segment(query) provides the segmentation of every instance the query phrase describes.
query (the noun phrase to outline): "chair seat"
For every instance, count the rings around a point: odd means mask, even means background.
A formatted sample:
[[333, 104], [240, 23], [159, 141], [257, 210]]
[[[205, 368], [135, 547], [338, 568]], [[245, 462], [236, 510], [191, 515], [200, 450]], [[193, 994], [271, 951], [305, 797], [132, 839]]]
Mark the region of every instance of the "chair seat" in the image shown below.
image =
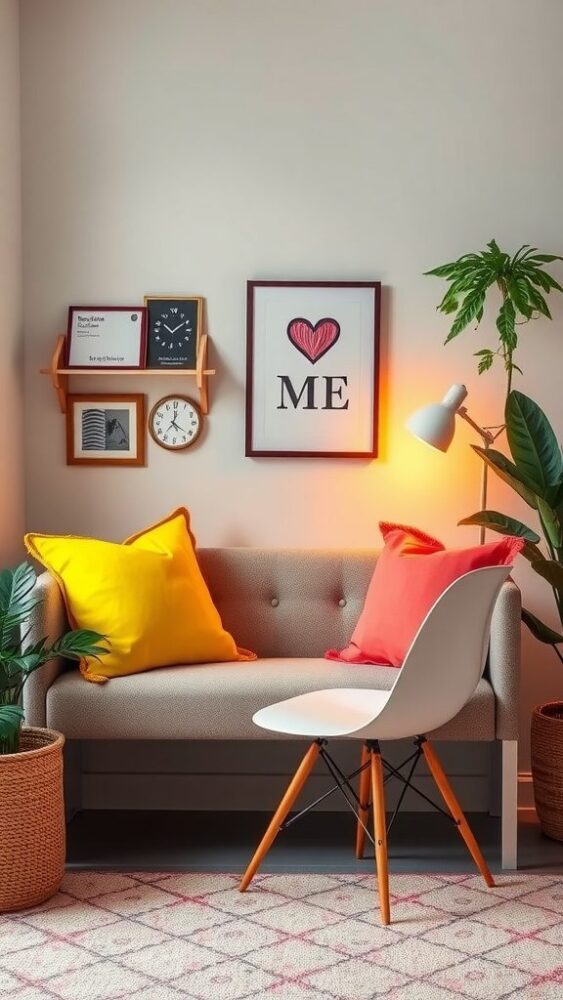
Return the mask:
[[313, 737], [330, 737], [350, 735], [366, 726], [377, 717], [389, 699], [390, 692], [357, 688], [335, 688], [308, 693], [276, 703], [258, 711], [253, 718], [254, 724], [271, 731], [291, 735]]
[[[88, 683], [77, 670], [71, 669], [59, 676], [49, 689], [47, 696], [47, 725], [63, 732], [70, 739], [251, 739], [273, 739], [272, 734], [254, 724], [251, 717], [265, 706], [309, 692], [330, 688], [358, 688], [374, 692], [390, 690], [397, 676], [397, 669], [383, 666], [355, 665], [328, 661], [322, 658], [261, 658], [254, 662], [222, 663], [167, 667], [111, 680], [103, 685]], [[458, 740], [494, 740], [494, 694], [488, 681], [482, 680], [473, 696], [456, 718], [436, 732], [436, 738]]]

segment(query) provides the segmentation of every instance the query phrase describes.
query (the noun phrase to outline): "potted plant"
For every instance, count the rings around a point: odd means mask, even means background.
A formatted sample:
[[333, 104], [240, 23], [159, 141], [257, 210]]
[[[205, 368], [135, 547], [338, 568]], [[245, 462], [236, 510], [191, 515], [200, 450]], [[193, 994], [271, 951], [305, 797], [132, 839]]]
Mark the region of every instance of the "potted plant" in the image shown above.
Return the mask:
[[[551, 586], [561, 625], [561, 632], [555, 631], [526, 609], [522, 608], [522, 619], [537, 639], [552, 646], [561, 663], [563, 659], [559, 646], [563, 641], [563, 513], [563, 465], [561, 450], [549, 421], [539, 406], [530, 398], [514, 390], [508, 396], [505, 410], [506, 432], [511, 459], [492, 448], [473, 447], [482, 460], [534, 510], [541, 526], [544, 549], [539, 548], [542, 540], [539, 534], [521, 521], [493, 510], [482, 511], [462, 520], [460, 524], [480, 525], [503, 534], [525, 538], [523, 554], [530, 562], [532, 569]], [[563, 701], [555, 701], [534, 708], [532, 717], [531, 740], [532, 772], [537, 813], [544, 833], [555, 839], [563, 841]]]
[[56, 891], [63, 877], [65, 854], [65, 832], [63, 786], [62, 781], [64, 736], [54, 731], [38, 728], [22, 728], [24, 714], [20, 704], [23, 688], [29, 676], [44, 664], [59, 656], [79, 661], [84, 656], [99, 657], [106, 652], [101, 634], [83, 630], [69, 631], [50, 645], [45, 637], [34, 643], [27, 643], [24, 625], [31, 611], [39, 602], [33, 592], [37, 576], [30, 565], [24, 563], [14, 569], [0, 572], [0, 912], [19, 909], [39, 904]]
[[[520, 370], [513, 360], [518, 344], [518, 327], [541, 316], [552, 319], [544, 294], [563, 288], [545, 269], [545, 265], [563, 258], [557, 255], [538, 252], [536, 248], [524, 245], [512, 256], [501, 250], [495, 240], [491, 240], [484, 251], [464, 255], [457, 260], [425, 272], [446, 279], [450, 286], [437, 308], [453, 318], [446, 344], [471, 324], [479, 326], [490, 289], [500, 292], [501, 303], [496, 321], [499, 342], [495, 349], [486, 348], [477, 351], [479, 374], [489, 370], [497, 358], [502, 359], [507, 375], [507, 394], [505, 408], [505, 426], [511, 458], [492, 448], [473, 447], [482, 460], [536, 512], [543, 537], [544, 551], [540, 546], [542, 539], [537, 532], [516, 519], [492, 510], [479, 511], [459, 523], [477, 525], [505, 534], [525, 538], [523, 554], [530, 562], [533, 570], [551, 586], [561, 624], [561, 632], [555, 631], [526, 609], [522, 609], [522, 619], [537, 640], [551, 645], [562, 664], [563, 622], [563, 465], [560, 446], [545, 414], [532, 399], [512, 389], [513, 372]], [[533, 709], [531, 739], [532, 770], [536, 808], [543, 832], [554, 839], [563, 840], [563, 701], [554, 701]]]

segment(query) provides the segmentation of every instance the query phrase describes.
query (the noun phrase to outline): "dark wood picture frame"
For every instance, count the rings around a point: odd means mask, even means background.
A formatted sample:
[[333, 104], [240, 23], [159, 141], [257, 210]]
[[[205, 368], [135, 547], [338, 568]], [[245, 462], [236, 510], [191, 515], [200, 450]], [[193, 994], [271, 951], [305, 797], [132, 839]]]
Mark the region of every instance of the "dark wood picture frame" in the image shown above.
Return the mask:
[[[140, 467], [145, 465], [146, 447], [145, 418], [145, 394], [114, 394], [84, 393], [82, 394], [69, 394], [67, 398], [66, 425], [66, 437], [67, 465], [118, 467]], [[93, 408], [103, 408], [112, 409], [111, 403], [126, 403], [135, 405], [136, 453], [132, 458], [125, 452], [125, 457], [97, 458], [81, 455], [77, 456], [75, 452], [75, 407], [77, 403], [93, 403]]]
[[[66, 345], [66, 368], [74, 370], [84, 370], [90, 368], [94, 370], [143, 370], [146, 366], [148, 309], [145, 305], [123, 306], [92, 305], [88, 306], [69, 306], [68, 313]], [[71, 364], [70, 360], [71, 356], [73, 317], [76, 312], [112, 313], [116, 312], [137, 313], [141, 314], [141, 326], [139, 344], [139, 359], [138, 364], [119, 365], [115, 364]]]
[[[379, 403], [380, 329], [381, 282], [376, 281], [330, 281], [248, 280], [247, 285], [247, 327], [245, 433], [245, 456], [257, 458], [337, 458], [372, 459], [378, 456]], [[254, 375], [254, 289], [262, 287], [373, 289], [374, 297], [373, 320], [373, 399], [371, 434], [371, 447], [365, 451], [308, 451], [255, 449], [253, 443]]]

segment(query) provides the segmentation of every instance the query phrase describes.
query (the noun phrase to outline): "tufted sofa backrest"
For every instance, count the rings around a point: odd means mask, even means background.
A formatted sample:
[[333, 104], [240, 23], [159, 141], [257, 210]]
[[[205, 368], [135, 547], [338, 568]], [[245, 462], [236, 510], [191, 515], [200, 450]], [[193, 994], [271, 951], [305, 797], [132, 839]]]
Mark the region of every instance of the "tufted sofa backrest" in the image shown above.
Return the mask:
[[345, 646], [349, 641], [363, 606], [364, 599], [377, 559], [377, 550], [266, 549], [252, 548], [198, 549], [198, 557], [202, 571], [226, 629], [230, 631], [239, 645], [254, 650], [259, 656], [270, 657], [286, 656], [319, 657], [329, 648]]

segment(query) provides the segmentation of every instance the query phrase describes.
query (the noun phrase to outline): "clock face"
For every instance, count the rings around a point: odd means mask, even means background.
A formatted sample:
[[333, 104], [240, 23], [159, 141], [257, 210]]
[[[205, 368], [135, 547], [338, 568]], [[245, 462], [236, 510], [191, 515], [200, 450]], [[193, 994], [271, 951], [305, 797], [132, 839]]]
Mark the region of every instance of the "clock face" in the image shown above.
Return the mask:
[[191, 446], [197, 439], [202, 429], [203, 419], [199, 407], [187, 397], [175, 395], [171, 395], [163, 398], [156, 403], [149, 416], [149, 430], [156, 443], [168, 450], [182, 450]]
[[170, 367], [194, 369], [197, 363], [197, 348], [201, 311], [201, 300], [197, 298], [188, 298], [164, 299], [147, 297], [145, 301], [148, 307], [149, 319], [148, 330], [148, 367]]
[[172, 353], [181, 351], [184, 345], [188, 344], [193, 336], [194, 330], [193, 323], [183, 310], [182, 312], [179, 306], [171, 306], [158, 314], [153, 326], [154, 338], [156, 342], [163, 351]]

